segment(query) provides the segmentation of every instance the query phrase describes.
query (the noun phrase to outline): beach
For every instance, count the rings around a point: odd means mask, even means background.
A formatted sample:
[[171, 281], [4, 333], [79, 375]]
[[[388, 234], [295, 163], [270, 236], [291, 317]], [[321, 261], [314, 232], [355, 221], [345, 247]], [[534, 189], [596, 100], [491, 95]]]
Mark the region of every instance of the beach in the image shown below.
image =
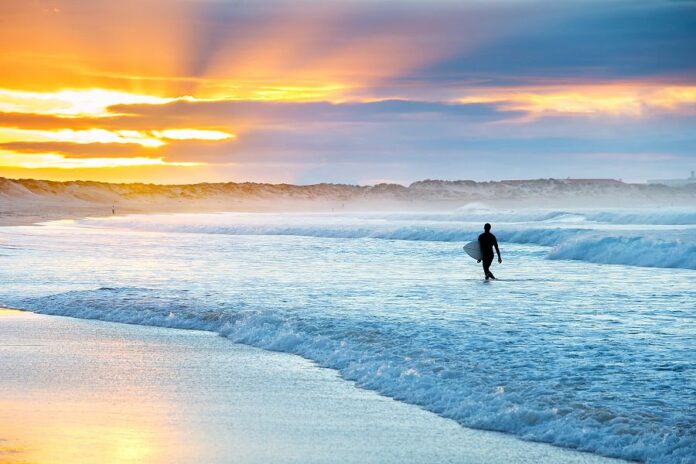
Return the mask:
[[300, 357], [242, 346], [208, 332], [128, 325], [2, 310], [0, 314], [0, 372], [0, 391], [0, 460], [3, 464], [36, 463], [268, 463], [378, 463], [411, 463], [434, 462], [481, 463], [504, 462], [529, 463], [599, 463], [622, 462], [536, 443], [524, 442], [508, 435], [468, 429], [419, 408], [363, 390], [339, 378], [335, 371], [324, 369]]
[[385, 0], [148, 0], [140, 3], [105, 0], [0, 0], [0, 464], [532, 464], [587, 463], [696, 464], [696, 40], [696, 0], [677, 1]]

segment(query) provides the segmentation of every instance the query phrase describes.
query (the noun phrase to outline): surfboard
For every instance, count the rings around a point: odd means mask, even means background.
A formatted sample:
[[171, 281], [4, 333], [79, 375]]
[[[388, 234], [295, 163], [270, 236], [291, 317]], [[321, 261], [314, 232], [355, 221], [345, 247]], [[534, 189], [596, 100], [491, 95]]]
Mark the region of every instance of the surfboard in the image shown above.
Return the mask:
[[478, 240], [470, 242], [463, 247], [464, 251], [472, 258], [476, 260], [482, 259], [482, 256]]

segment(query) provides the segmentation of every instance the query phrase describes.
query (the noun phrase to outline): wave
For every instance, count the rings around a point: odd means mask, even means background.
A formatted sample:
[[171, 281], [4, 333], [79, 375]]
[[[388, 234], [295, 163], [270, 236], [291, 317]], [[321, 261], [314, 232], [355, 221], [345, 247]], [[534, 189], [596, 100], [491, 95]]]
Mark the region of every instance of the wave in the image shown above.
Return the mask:
[[559, 222], [582, 222], [587, 220], [584, 214], [578, 212], [547, 210], [536, 210], [506, 211], [480, 209], [463, 212], [458, 211], [454, 213], [399, 213], [363, 215], [366, 219], [380, 217], [387, 220], [414, 221], [457, 222], [473, 223], [477, 222], [482, 224], [486, 222], [507, 223]]
[[[224, 305], [192, 297], [188, 292], [134, 287], [115, 288], [103, 287], [96, 290], [74, 291], [15, 301], [13, 305], [42, 313], [134, 324], [213, 331], [236, 342], [271, 350], [296, 354], [338, 371], [344, 378], [398, 400], [417, 405], [469, 427], [513, 433], [523, 438], [610, 456], [649, 462], [687, 463], [696, 453], [696, 440], [689, 440], [688, 412], [674, 419], [676, 423], [661, 422], [662, 418], [624, 415], [606, 408], [596, 408], [555, 396], [543, 383], [515, 376], [496, 356], [503, 351], [496, 338], [471, 335], [465, 346], [472, 347], [463, 353], [448, 344], [457, 338], [439, 328], [426, 326], [416, 322], [379, 320], [346, 315], [340, 320], [321, 314], [251, 308], [242, 303]], [[514, 369], [539, 369], [531, 359]]]
[[548, 259], [563, 260], [561, 259], [576, 260], [604, 264], [620, 264], [645, 267], [696, 269], [696, 243], [689, 243], [678, 240], [668, 240], [654, 239], [638, 236], [623, 236], [590, 234], [573, 237], [556, 245], [547, 256]]
[[[495, 229], [499, 241], [520, 244], [538, 245], [552, 248], [547, 255], [547, 259], [558, 260], [575, 260], [603, 264], [615, 264], [648, 267], [696, 269], [696, 236], [691, 229], [664, 232], [632, 230], [618, 232], [597, 230], [587, 227], [534, 227]], [[363, 223], [341, 221], [310, 224], [235, 224], [223, 223], [224, 215], [221, 222], [205, 223], [196, 223], [157, 221], [150, 218], [137, 219], [127, 218], [114, 224], [129, 229], [162, 232], [235, 235], [291, 236], [345, 239], [361, 239], [365, 238], [387, 240], [457, 242], [467, 242], [476, 239], [481, 230], [457, 225], [430, 223], [394, 224], [388, 221], [375, 221]], [[105, 223], [99, 220], [86, 220], [79, 222], [86, 225], [100, 225]], [[557, 212], [554, 219], [563, 213]]]
[[669, 208], [665, 210], [644, 210], [608, 211], [589, 212], [584, 214], [587, 220], [602, 223], [626, 225], [696, 225], [696, 211], [690, 210], [686, 211], [682, 210], [674, 210]]
[[543, 222], [568, 223], [581, 223], [585, 222], [621, 225], [696, 225], [696, 212], [692, 209], [671, 208], [659, 209], [628, 209], [584, 210], [541, 210], [527, 209], [506, 211], [481, 208], [458, 210], [452, 213], [447, 212], [437, 213], [393, 213], [389, 214], [377, 213], [361, 216], [367, 219], [381, 217], [388, 220], [454, 222], [470, 222], [525, 223]]

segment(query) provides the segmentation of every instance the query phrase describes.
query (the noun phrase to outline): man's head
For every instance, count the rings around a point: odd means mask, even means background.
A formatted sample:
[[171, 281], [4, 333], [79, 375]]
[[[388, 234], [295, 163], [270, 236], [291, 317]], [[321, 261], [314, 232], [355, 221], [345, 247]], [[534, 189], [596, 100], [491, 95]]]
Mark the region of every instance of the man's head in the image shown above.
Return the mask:
[[491, 224], [490, 223], [486, 223], [484, 226], [484, 230], [487, 232], [489, 232], [491, 228]]

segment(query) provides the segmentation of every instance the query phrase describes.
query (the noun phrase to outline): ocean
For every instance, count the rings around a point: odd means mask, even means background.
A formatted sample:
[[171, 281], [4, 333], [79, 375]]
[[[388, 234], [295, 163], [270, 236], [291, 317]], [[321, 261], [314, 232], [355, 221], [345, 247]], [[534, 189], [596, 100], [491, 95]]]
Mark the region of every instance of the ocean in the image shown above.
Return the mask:
[[[613, 457], [655, 463], [696, 463], [696, 209], [497, 210], [469, 207], [446, 213], [348, 213], [282, 214], [242, 213], [142, 215], [49, 222], [41, 226], [0, 227], [0, 304], [43, 313], [138, 324], [213, 331], [235, 342], [299, 355], [338, 372], [358, 386], [418, 406], [468, 427], [505, 432], [519, 437]], [[491, 269], [500, 280], [484, 282], [481, 267], [461, 250], [463, 245], [479, 236], [484, 222], [491, 222], [505, 260]]]

